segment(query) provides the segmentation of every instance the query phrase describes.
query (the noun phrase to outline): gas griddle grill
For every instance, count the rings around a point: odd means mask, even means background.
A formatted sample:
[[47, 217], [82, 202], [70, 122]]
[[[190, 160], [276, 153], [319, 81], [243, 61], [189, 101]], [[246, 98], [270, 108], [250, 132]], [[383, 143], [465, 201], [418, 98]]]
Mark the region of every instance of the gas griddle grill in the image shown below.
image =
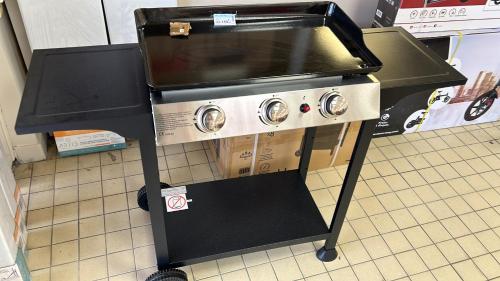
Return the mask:
[[[409, 92], [416, 92], [465, 83], [465, 78], [405, 31], [398, 28], [360, 30], [337, 5], [331, 2], [253, 6], [140, 9], [135, 12], [140, 45], [133, 44], [40, 50], [34, 52], [16, 125], [18, 134], [63, 130], [100, 129], [113, 131], [123, 136], [139, 140], [145, 183], [138, 193], [138, 202], [143, 209], [149, 209], [159, 272], [152, 275], [148, 280], [185, 280], [185, 274], [172, 268], [230, 256], [312, 241], [325, 240], [325, 246], [316, 253], [321, 261], [333, 261], [337, 256], [335, 246], [382, 106], [393, 103]], [[160, 182], [155, 144], [171, 144], [306, 127], [299, 168], [295, 170], [194, 184], [186, 186], [188, 200], [192, 199], [188, 210], [167, 213], [162, 191], [169, 190], [167, 185]], [[326, 225], [306, 186], [306, 179], [316, 126], [349, 122], [363, 119], [330, 227]], [[188, 37], [169, 37], [169, 22], [189, 22], [192, 28]], [[236, 14], [236, 26], [214, 26], [212, 14]]]

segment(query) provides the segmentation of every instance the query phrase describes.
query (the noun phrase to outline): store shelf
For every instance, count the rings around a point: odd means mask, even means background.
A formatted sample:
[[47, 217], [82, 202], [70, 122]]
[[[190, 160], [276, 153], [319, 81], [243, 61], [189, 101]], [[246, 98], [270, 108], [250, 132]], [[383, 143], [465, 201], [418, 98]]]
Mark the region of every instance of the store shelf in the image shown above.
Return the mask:
[[288, 245], [308, 242], [325, 239], [328, 232], [328, 228], [323, 219], [299, 173], [295, 171], [277, 173], [190, 185], [187, 188], [187, 198], [193, 200], [189, 205], [189, 210], [166, 213], [165, 219], [170, 261], [172, 267], [189, 264], [240, 254]]

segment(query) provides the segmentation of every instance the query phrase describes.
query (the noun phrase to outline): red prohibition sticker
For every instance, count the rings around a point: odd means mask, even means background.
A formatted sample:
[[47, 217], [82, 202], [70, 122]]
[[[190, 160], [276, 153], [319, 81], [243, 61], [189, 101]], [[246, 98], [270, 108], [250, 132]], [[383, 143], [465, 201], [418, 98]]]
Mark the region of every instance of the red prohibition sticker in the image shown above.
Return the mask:
[[172, 195], [168, 196], [167, 195], [165, 199], [166, 201], [167, 212], [172, 212], [189, 209], [188, 208], [188, 201], [190, 201], [186, 198], [186, 194], [175, 194], [177, 195]]

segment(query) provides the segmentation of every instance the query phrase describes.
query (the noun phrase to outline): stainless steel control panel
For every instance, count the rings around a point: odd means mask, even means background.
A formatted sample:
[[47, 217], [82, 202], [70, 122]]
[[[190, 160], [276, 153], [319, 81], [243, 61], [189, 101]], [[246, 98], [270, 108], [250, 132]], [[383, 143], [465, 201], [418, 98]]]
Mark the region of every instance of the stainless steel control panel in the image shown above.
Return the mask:
[[379, 118], [380, 106], [380, 85], [376, 82], [366, 83], [342, 86], [318, 88], [304, 90], [280, 92], [265, 94], [242, 96], [209, 100], [169, 103], [153, 103], [153, 110], [157, 144], [163, 145], [213, 139], [268, 132], [318, 126], [362, 120]]

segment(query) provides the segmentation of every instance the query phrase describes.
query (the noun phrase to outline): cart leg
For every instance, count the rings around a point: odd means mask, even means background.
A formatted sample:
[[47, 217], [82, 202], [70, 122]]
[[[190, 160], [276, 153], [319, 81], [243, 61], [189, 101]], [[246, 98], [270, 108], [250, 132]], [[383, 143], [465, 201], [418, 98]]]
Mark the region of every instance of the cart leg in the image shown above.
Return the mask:
[[313, 128], [307, 128], [305, 131], [304, 139], [302, 147], [302, 151], [300, 160], [299, 165], [299, 172], [305, 182], [307, 175], [308, 169], [313, 148], [314, 139], [316, 134], [316, 127], [311, 127]]
[[334, 261], [337, 257], [337, 252], [335, 248], [351, 199], [370, 143], [377, 121], [376, 119], [362, 122], [356, 142], [344, 180], [343, 184], [332, 220], [330, 227], [330, 234], [326, 240], [325, 245], [317, 251], [317, 258], [325, 262]]
[[140, 147], [147, 197], [153, 235], [158, 267], [159, 270], [166, 269], [168, 265], [169, 261], [165, 221], [163, 216], [164, 210], [163, 201], [161, 195], [161, 189], [156, 150], [156, 145], [154, 137], [154, 131], [152, 128], [151, 132], [140, 139]]

